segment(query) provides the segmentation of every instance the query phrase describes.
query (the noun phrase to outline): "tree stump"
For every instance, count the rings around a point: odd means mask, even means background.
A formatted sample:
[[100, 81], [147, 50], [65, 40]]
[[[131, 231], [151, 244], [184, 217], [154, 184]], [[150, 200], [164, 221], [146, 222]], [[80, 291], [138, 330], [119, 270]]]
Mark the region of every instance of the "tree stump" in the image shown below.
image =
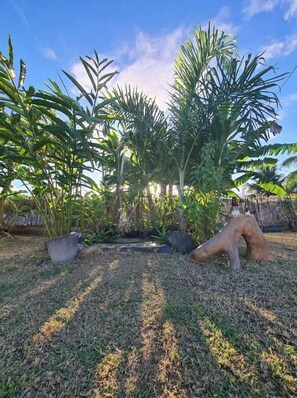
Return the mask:
[[230, 219], [226, 225], [221, 230], [221, 231], [208, 241], [201, 245], [191, 253], [191, 257], [194, 261], [199, 262], [204, 261], [210, 257], [220, 252], [224, 252], [227, 254], [230, 267], [235, 270], [240, 268], [240, 263], [238, 247], [239, 239], [241, 235], [245, 239], [247, 246], [246, 257], [250, 260], [271, 260], [271, 254], [268, 248], [264, 235], [259, 227], [254, 215], [239, 215]]

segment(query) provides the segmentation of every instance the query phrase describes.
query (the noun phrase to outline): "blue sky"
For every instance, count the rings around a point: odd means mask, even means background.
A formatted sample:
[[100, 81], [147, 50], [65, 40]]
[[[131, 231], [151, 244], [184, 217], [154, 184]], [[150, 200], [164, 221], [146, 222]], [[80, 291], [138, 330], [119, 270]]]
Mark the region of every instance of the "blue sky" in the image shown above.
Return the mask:
[[[27, 65], [27, 83], [41, 89], [48, 77], [58, 80], [58, 71], [65, 69], [84, 81], [84, 75], [78, 62], [79, 56], [91, 55], [94, 49], [102, 55], [114, 60], [115, 68], [120, 71], [116, 83], [121, 84], [130, 83], [155, 98], [162, 109], [166, 107], [168, 85], [172, 80], [172, 66], [180, 46], [198, 25], [206, 26], [209, 20], [218, 28], [237, 37], [240, 54], [251, 52], [255, 54], [264, 51], [268, 65], [276, 65], [279, 73], [292, 72], [297, 65], [297, 0], [235, 0], [231, 1], [211, 0], [152, 0], [148, 1], [132, 0], [52, 0], [0, 0], [0, 51], [7, 53], [7, 35], [11, 35], [14, 45], [16, 58], [23, 58]], [[281, 134], [271, 142], [297, 142], [297, 69], [279, 92], [282, 105], [280, 112], [280, 124], [284, 127]]]

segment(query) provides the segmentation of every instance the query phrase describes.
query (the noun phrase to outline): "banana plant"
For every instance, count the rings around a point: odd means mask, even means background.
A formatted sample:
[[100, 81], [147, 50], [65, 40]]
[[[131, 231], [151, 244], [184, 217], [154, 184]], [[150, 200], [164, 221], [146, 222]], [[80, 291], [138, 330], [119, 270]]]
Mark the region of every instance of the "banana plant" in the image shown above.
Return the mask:
[[297, 156], [293, 155], [288, 158], [281, 163], [282, 168], [283, 167], [295, 167], [284, 179], [284, 183], [285, 187], [289, 194], [297, 191]]
[[[269, 194], [275, 194], [282, 196], [292, 193], [296, 190], [297, 182], [296, 171], [293, 169], [289, 174], [282, 178], [272, 178], [277, 172], [276, 167], [291, 167], [297, 164], [296, 159], [297, 147], [297, 143], [278, 143], [276, 144], [266, 144], [250, 150], [247, 157], [237, 161], [236, 169], [240, 171], [241, 175], [234, 180], [235, 185], [239, 186], [251, 180], [256, 181], [260, 190], [265, 191]], [[284, 155], [292, 155], [280, 163], [275, 156]], [[270, 175], [269, 180], [262, 177], [266, 175], [266, 171], [268, 176]]]

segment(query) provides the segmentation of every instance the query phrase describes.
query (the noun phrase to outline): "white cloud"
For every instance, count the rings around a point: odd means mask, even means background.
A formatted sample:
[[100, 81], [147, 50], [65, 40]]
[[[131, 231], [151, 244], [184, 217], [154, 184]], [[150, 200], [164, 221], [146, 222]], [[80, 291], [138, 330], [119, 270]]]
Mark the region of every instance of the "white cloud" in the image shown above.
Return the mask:
[[130, 62], [125, 65], [116, 79], [116, 84], [123, 86], [126, 84], [139, 87], [137, 88], [142, 91], [150, 97], [155, 98], [161, 109], [165, 110], [167, 106], [169, 84], [173, 83], [173, 69], [174, 61], [177, 55], [181, 42], [184, 37], [185, 33], [182, 28], [177, 30], [164, 36], [158, 37], [153, 37], [141, 32], [137, 34], [134, 46], [129, 50], [127, 55], [130, 57]]
[[286, 41], [285, 55], [288, 55], [292, 53], [297, 47], [297, 34], [289, 36], [287, 40]]
[[249, 19], [253, 16], [258, 13], [264, 12], [271, 11], [278, 5], [279, 1], [280, 0], [247, 0], [246, 2], [247, 6], [244, 9], [244, 13]]
[[[128, 84], [133, 87], [137, 87], [139, 91], [142, 91], [151, 98], [155, 98], [157, 103], [161, 109], [165, 110], [167, 106], [169, 85], [173, 80], [173, 65], [179, 49], [181, 42], [185, 35], [185, 31], [181, 28], [162, 36], [151, 36], [142, 32], [137, 34], [133, 45], [124, 45], [117, 53], [115, 57], [108, 56], [107, 59], [126, 60], [119, 69], [117, 65], [111, 64], [112, 69], [118, 69], [120, 73], [111, 81], [109, 86], [118, 85], [122, 87]], [[90, 89], [90, 83], [87, 75], [81, 63], [76, 63], [71, 67], [71, 71], [77, 80], [88, 89]]]
[[215, 26], [218, 29], [228, 34], [233, 36], [237, 34], [239, 30], [239, 26], [238, 25], [234, 25], [230, 20], [231, 15], [230, 8], [226, 6], [220, 9], [218, 13], [215, 17], [211, 19], [211, 21]]
[[[163, 36], [151, 36], [142, 32], [137, 33], [134, 45], [130, 46], [126, 45], [120, 49], [119, 53], [121, 57], [128, 57], [128, 61], [121, 70], [114, 82], [121, 86], [128, 84], [132, 86], [136, 86], [151, 98], [155, 98], [157, 103], [162, 110], [166, 110], [169, 99], [168, 91], [173, 81], [173, 75], [174, 63], [181, 45], [185, 41], [188, 31], [184, 28], [179, 28]], [[230, 9], [227, 7], [222, 7], [217, 16], [213, 18], [211, 22], [219, 29], [228, 34], [234, 35], [238, 30], [237, 26], [229, 22], [230, 14]]]
[[272, 58], [278, 57], [281, 56], [284, 50], [285, 44], [284, 42], [276, 41], [266, 46], [263, 50], [265, 53], [265, 57], [266, 61]]
[[274, 8], [279, 7], [283, 9], [284, 15], [284, 19], [287, 20], [297, 15], [297, 0], [246, 0], [246, 6], [243, 11], [243, 12], [248, 19], [259, 13], [272, 11]]
[[24, 9], [20, 6], [16, 0], [10, 0], [10, 2], [15, 11], [22, 22], [23, 24], [28, 26], [30, 25], [28, 20], [25, 14], [25, 13]]
[[261, 50], [265, 52], [265, 57], [266, 61], [273, 58], [277, 58], [287, 56], [289, 55], [297, 49], [297, 34], [289, 36], [283, 41], [274, 41], [270, 44], [266, 46]]
[[[162, 36], [153, 36], [142, 32], [138, 32], [133, 43], [126, 43], [119, 48], [114, 56], [107, 56], [108, 59], [115, 59], [118, 64], [111, 64], [112, 69], [118, 69], [120, 73], [110, 82], [109, 87], [117, 85], [123, 87], [128, 84], [132, 87], [136, 87], [150, 97], [155, 99], [157, 103], [162, 110], [166, 110], [168, 106], [170, 85], [173, 81], [174, 62], [177, 57], [181, 44], [186, 40], [188, 31], [184, 28], [179, 28], [174, 31], [168, 33]], [[223, 7], [219, 12], [217, 16], [213, 18], [211, 22], [219, 29], [224, 31], [225, 33], [234, 35], [237, 31], [238, 27], [229, 22], [230, 14], [229, 8]], [[76, 63], [71, 66], [71, 71], [77, 80], [87, 89], [91, 89], [90, 82], [88, 77], [81, 63]]]
[[293, 93], [292, 93], [281, 98], [281, 100], [282, 108], [286, 110], [291, 106], [296, 106], [297, 98], [297, 92]]
[[297, 15], [297, 0], [285, 0], [285, 3], [287, 3], [289, 7], [287, 11], [286, 11], [284, 16], [285, 20], [287, 20]]
[[283, 120], [287, 118], [286, 117], [294, 112], [296, 106], [297, 100], [297, 92], [295, 92], [280, 98], [281, 107], [279, 111], [279, 120]]
[[43, 54], [45, 58], [52, 60], [57, 60], [57, 56], [54, 50], [50, 48], [46, 47], [45, 47], [41, 49]]
[[289, 103], [296, 102], [297, 102], [297, 93], [294, 93], [290, 94], [287, 98], [287, 99]]

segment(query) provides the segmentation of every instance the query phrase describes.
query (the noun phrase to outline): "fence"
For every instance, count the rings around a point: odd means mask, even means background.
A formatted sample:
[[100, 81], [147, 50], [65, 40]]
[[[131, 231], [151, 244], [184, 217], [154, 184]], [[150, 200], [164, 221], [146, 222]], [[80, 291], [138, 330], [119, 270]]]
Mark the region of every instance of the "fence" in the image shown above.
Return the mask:
[[[244, 200], [239, 204], [239, 211], [244, 214], [248, 211], [255, 216], [259, 225], [265, 229], [265, 227], [281, 226], [285, 229], [295, 229], [297, 221], [297, 199], [296, 195], [292, 195], [289, 197], [281, 198], [276, 196], [272, 196], [268, 197], [260, 196], [251, 197]], [[232, 205], [230, 201], [229, 206]]]
[[43, 226], [43, 218], [41, 215], [37, 214], [31, 210], [21, 215], [8, 214], [4, 214], [3, 219], [4, 223], [9, 226], [30, 226], [39, 227]]
[[[287, 229], [291, 229], [295, 230], [297, 225], [297, 194], [285, 198], [275, 197], [277, 196], [265, 197], [260, 196], [248, 198], [239, 203], [239, 211], [243, 214], [248, 211], [256, 217], [258, 223], [261, 227], [276, 226], [281, 226]], [[34, 205], [30, 203], [29, 207], [33, 208], [25, 213], [19, 215], [15, 212], [8, 212], [4, 215], [3, 219], [6, 225], [23, 226], [23, 227], [30, 226], [39, 227], [43, 226], [43, 217], [34, 211]], [[228, 211], [231, 206], [231, 200], [225, 200], [225, 210]]]

